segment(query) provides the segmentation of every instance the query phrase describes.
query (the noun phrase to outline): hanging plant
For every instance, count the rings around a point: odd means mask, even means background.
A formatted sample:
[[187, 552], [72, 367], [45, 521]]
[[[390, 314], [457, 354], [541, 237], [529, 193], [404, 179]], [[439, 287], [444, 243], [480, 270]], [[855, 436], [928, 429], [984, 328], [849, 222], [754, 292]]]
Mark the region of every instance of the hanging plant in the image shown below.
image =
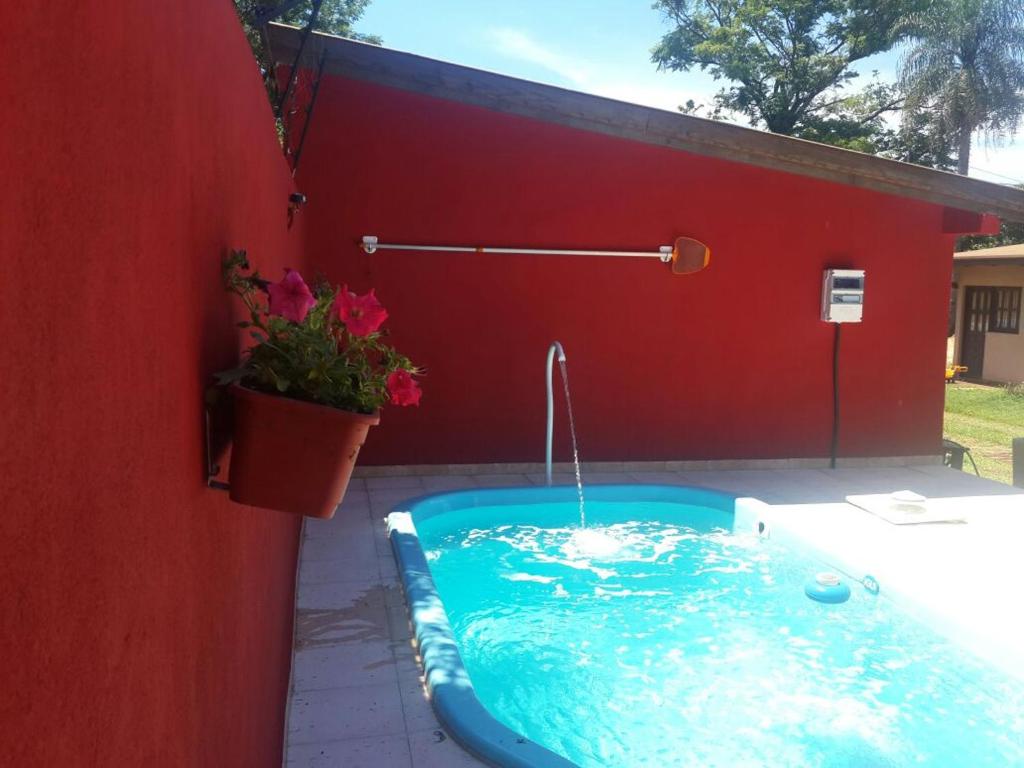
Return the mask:
[[385, 332], [380, 329], [389, 315], [372, 290], [364, 296], [320, 281], [311, 289], [297, 270], [287, 269], [279, 283], [268, 282], [250, 267], [245, 251], [234, 251], [223, 262], [225, 288], [242, 299], [250, 317], [238, 325], [247, 329], [255, 344], [245, 350], [240, 367], [216, 374], [220, 384], [230, 385], [234, 396], [235, 424], [230, 476], [230, 497], [242, 503], [322, 517], [332, 516], [345, 491], [358, 453], [370, 426], [379, 423], [379, 409], [386, 404], [402, 406], [419, 405], [422, 392], [416, 379], [422, 373], [411, 361], [384, 342]]

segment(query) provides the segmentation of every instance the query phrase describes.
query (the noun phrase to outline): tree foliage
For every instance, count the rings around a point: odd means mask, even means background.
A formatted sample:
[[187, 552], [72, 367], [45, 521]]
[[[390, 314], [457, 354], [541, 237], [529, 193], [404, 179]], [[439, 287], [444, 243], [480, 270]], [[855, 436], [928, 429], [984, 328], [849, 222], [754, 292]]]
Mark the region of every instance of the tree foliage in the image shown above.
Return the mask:
[[[314, 29], [331, 34], [378, 44], [382, 42], [376, 35], [365, 35], [354, 30], [354, 25], [362, 16], [372, 0], [322, 0], [320, 9]], [[308, 23], [313, 6], [313, 0], [279, 0], [275, 3], [271, 0], [234, 0], [237, 11], [247, 29], [251, 28], [254, 20], [276, 8], [284, 12], [272, 20], [286, 24], [302, 27]]]
[[[260, 20], [265, 19], [304, 28], [309, 22], [313, 8], [313, 0], [234, 0], [235, 8], [261, 70], [265, 77], [272, 102], [275, 98], [275, 82], [267, 75], [273, 70], [273, 62], [264, 37]], [[353, 28], [372, 0], [323, 0], [313, 28], [317, 31], [347, 37], [378, 45], [382, 44], [380, 37], [356, 32]]]
[[[350, 319], [345, 319], [339, 311], [339, 299], [346, 295], [350, 300], [359, 300], [344, 287], [338, 288], [322, 282], [311, 292], [297, 273], [292, 273], [309, 299], [302, 314], [294, 315], [275, 307], [274, 287], [251, 269], [245, 251], [233, 251], [221, 264], [225, 288], [243, 301], [249, 317], [238, 325], [248, 330], [255, 343], [246, 350], [241, 367], [216, 374], [221, 384], [238, 383], [258, 391], [362, 413], [371, 413], [387, 402], [402, 404], [418, 404], [418, 387], [411, 378], [421, 373], [410, 360], [385, 343], [379, 325], [387, 315], [381, 308], [379, 319], [372, 327], [360, 328]], [[376, 301], [372, 293], [363, 300]]]
[[922, 9], [909, 15], [899, 26], [898, 33], [908, 36], [912, 44], [902, 64], [901, 80], [906, 92], [905, 115], [928, 111], [934, 114], [940, 132], [955, 139], [957, 146], [957, 173], [968, 173], [971, 138], [978, 129], [994, 138], [1015, 131], [1024, 113], [1024, 4], [1019, 0], [935, 0]]
[[[263, 24], [270, 20], [304, 28], [309, 22], [313, 8], [313, 0], [234, 0], [236, 11], [261, 72], [271, 103], [276, 104], [279, 97], [276, 79], [272, 75], [274, 68], [274, 62], [263, 34]], [[363, 14], [372, 0], [323, 0], [314, 26], [315, 30], [331, 34], [348, 37], [376, 45], [382, 45], [381, 37], [356, 32], [353, 27]], [[283, 127], [278, 123], [279, 136], [283, 139]]]
[[795, 133], [801, 138], [872, 154], [878, 154], [892, 149], [895, 133], [883, 119], [886, 114], [900, 107], [903, 97], [897, 86], [880, 82], [876, 79], [861, 91], [835, 100], [818, 111], [807, 115]]
[[952, 138], [944, 130], [933, 110], [923, 110], [902, 113], [900, 124], [897, 129], [883, 128], [876, 140], [876, 153], [895, 160], [947, 171], [955, 171], [956, 161]]
[[716, 109], [744, 114], [752, 124], [782, 134], [820, 136], [833, 126], [856, 134], [857, 124], [875, 120], [870, 109], [866, 116], [857, 114], [841, 89], [858, 75], [850, 66], [857, 61], [889, 48], [894, 42], [893, 29], [917, 0], [657, 0], [655, 5], [674, 27], [655, 47], [651, 56], [661, 69], [687, 71], [695, 67], [731, 84], [715, 95]]

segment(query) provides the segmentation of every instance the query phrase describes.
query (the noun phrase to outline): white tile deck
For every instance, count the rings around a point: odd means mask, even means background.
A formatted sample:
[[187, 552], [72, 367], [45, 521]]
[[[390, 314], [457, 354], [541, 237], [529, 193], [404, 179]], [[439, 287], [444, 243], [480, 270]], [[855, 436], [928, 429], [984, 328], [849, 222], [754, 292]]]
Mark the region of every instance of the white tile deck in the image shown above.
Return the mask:
[[[462, 750], [437, 722], [426, 697], [411, 638], [406, 606], [383, 522], [393, 505], [414, 496], [458, 487], [543, 484], [544, 476], [496, 472], [476, 475], [377, 476], [353, 479], [344, 503], [332, 521], [306, 520], [301, 552], [296, 607], [296, 627], [285, 758], [288, 768], [445, 768], [484, 765]], [[761, 498], [782, 519], [800, 520], [822, 546], [855, 536], [879, 551], [914, 550], [932, 554], [916, 564], [922, 578], [940, 577], [951, 553], [977, 543], [977, 558], [983, 559], [999, 532], [990, 522], [1006, 512], [1021, 514], [1017, 526], [1024, 536], [1024, 492], [938, 466], [888, 468], [713, 470], [590, 473], [585, 482], [641, 482], [701, 485]], [[849, 494], [885, 493], [908, 488], [928, 497], [963, 497], [978, 518], [973, 526], [890, 526], [844, 503]], [[829, 514], [828, 526], [819, 525], [823, 514]]]

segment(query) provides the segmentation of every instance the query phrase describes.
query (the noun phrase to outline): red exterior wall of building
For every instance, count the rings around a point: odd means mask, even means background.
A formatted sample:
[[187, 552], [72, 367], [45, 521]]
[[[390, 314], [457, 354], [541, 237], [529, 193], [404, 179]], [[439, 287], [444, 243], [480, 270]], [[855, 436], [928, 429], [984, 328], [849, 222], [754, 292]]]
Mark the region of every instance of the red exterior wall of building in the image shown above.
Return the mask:
[[[731, 459], [828, 456], [831, 430], [832, 327], [818, 320], [822, 270], [829, 266], [867, 269], [865, 322], [844, 328], [841, 361], [842, 421], [841, 456], [935, 455], [940, 449], [943, 390], [942, 375], [953, 239], [941, 233], [941, 207], [541, 122], [334, 76], [322, 88], [298, 180], [310, 200], [307, 216], [309, 255], [314, 266], [360, 291], [373, 287], [390, 312], [394, 343], [428, 369], [421, 408], [388, 409], [360, 457], [367, 464], [542, 460], [545, 399], [542, 375], [547, 345], [557, 338], [566, 348], [584, 460]], [[692, 276], [673, 276], [657, 261], [602, 258], [382, 252], [367, 257], [355, 244], [367, 233], [387, 242], [618, 249], [654, 248], [681, 235], [696, 237], [711, 247], [711, 268]], [[569, 456], [561, 413], [557, 457]]]
[[201, 398], [212, 371], [234, 364], [242, 339], [219, 278], [219, 258], [230, 247], [246, 247], [267, 276], [299, 263], [302, 233], [286, 226], [287, 195], [293, 188], [255, 63], [229, 0], [7, 4], [0, 15], [5, 68], [0, 115], [0, 325], [3, 341], [0, 403], [0, 763], [13, 766], [280, 766], [291, 639], [298, 519], [235, 505], [205, 486]]

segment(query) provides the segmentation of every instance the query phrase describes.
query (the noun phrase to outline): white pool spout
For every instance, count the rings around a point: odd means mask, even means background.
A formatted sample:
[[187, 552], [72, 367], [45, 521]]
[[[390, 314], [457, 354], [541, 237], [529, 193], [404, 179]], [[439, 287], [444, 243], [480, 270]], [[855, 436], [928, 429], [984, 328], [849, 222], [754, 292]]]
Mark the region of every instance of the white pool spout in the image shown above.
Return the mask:
[[552, 383], [553, 373], [553, 363], [557, 352], [559, 362], [566, 362], [564, 350], [560, 342], [554, 341], [549, 348], [547, 356], [546, 370], [547, 404], [546, 447], [546, 483], [549, 487], [552, 483], [552, 452], [553, 430], [553, 387]]

